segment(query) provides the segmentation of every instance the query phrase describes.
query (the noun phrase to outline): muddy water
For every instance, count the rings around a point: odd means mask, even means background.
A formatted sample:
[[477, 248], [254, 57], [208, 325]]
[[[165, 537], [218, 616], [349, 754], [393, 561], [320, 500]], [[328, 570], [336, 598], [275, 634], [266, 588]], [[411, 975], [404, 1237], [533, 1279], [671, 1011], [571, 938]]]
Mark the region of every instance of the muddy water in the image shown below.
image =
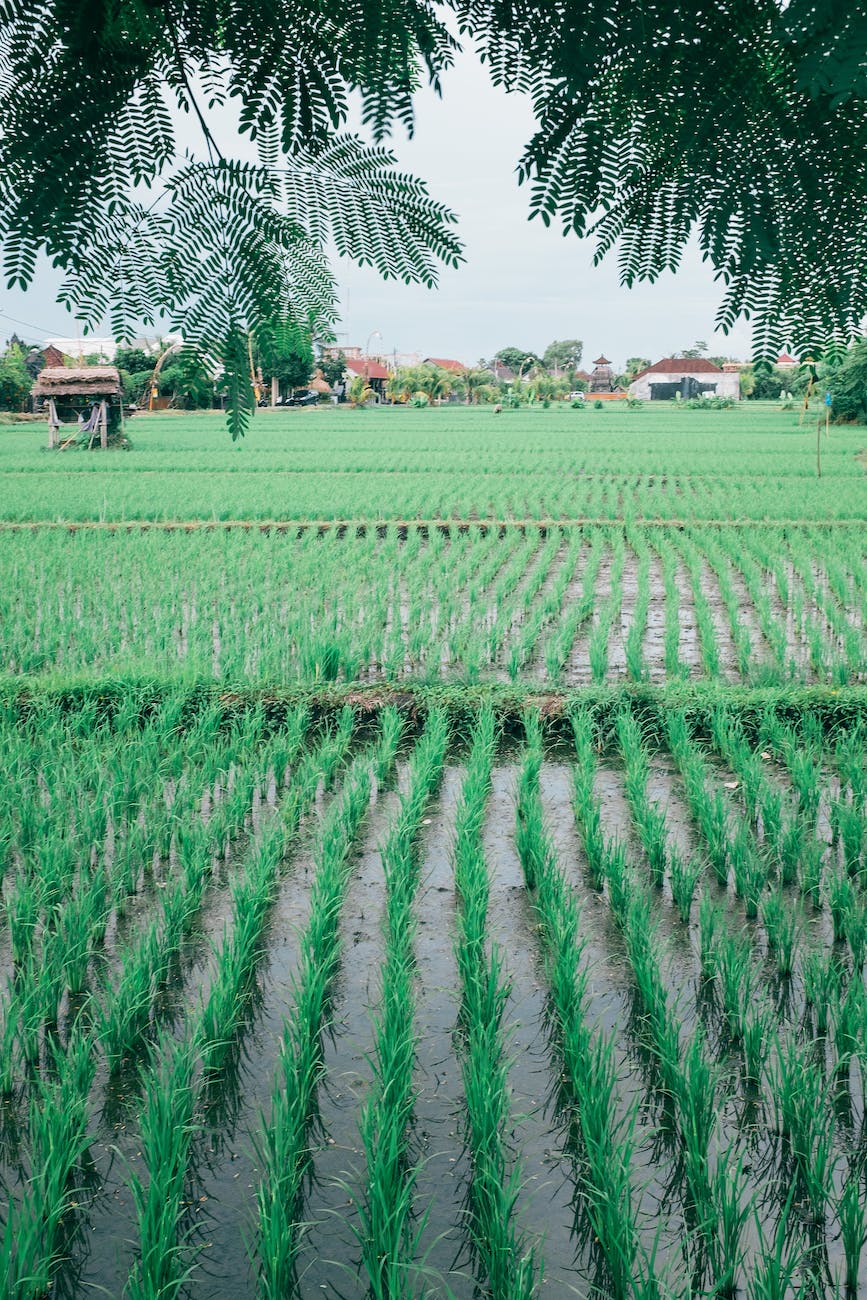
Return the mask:
[[665, 628], [665, 596], [662, 563], [656, 549], [649, 549], [649, 559], [650, 563], [648, 579], [650, 588], [650, 601], [648, 607], [642, 651], [644, 660], [651, 682], [663, 682], [666, 676], [664, 640]]

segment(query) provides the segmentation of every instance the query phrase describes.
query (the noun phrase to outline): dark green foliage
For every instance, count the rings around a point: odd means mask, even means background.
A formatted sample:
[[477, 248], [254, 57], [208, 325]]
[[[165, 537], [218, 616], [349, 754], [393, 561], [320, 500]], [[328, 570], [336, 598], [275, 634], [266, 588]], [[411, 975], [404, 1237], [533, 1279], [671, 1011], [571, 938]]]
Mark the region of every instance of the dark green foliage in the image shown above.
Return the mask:
[[19, 347], [12, 345], [0, 358], [0, 409], [15, 411], [22, 410], [29, 394], [32, 381], [24, 360], [24, 355]]
[[581, 340], [576, 339], [554, 340], [545, 350], [542, 360], [546, 369], [567, 372], [575, 371], [580, 366], [583, 352], [583, 344]]
[[535, 365], [540, 367], [543, 363], [535, 353], [511, 346], [500, 349], [494, 356], [494, 360], [511, 369], [517, 376], [522, 369], [529, 370]]
[[833, 415], [838, 420], [864, 422], [867, 418], [867, 341], [861, 341], [850, 349], [843, 363], [830, 380], [829, 385], [833, 400]]
[[157, 358], [147, 353], [144, 349], [135, 347], [123, 348], [119, 347], [115, 353], [113, 364], [119, 368], [128, 372], [132, 375], [143, 374], [150, 374], [155, 367]]
[[482, 45], [496, 83], [531, 94], [538, 126], [521, 160], [520, 178], [531, 187], [531, 208], [545, 223], [561, 222], [565, 231], [596, 233], [599, 257], [617, 245], [622, 279], [629, 285], [677, 266], [692, 235], [727, 287], [717, 323], [727, 329], [744, 310], [752, 316], [756, 352], [771, 358], [787, 343], [805, 350], [850, 337], [858, 328], [867, 303], [863, 209], [867, 180], [861, 164], [867, 137], [864, 107], [867, 19], [859, 6], [776, 3], [771, 0], [700, 0], [687, 6], [679, 0], [536, 3], [502, 4], [494, 0], [460, 0], [458, 13]]
[[305, 385], [311, 377], [314, 362], [310, 336], [308, 332], [300, 328], [291, 320], [266, 321], [257, 333], [258, 359], [266, 382], [276, 377], [284, 396], [293, 389]]

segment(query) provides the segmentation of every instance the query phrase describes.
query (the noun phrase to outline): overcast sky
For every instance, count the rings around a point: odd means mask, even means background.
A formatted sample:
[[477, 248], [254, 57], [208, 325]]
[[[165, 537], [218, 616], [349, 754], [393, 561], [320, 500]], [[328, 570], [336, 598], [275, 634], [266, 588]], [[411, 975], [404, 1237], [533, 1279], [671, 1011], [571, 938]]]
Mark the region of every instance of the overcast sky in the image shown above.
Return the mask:
[[[677, 275], [665, 274], [657, 283], [628, 290], [619, 286], [616, 259], [608, 257], [599, 268], [592, 265], [593, 244], [528, 219], [528, 192], [518, 187], [514, 169], [532, 130], [532, 114], [526, 98], [493, 89], [483, 68], [472, 55], [462, 55], [445, 79], [443, 100], [426, 90], [418, 97], [416, 134], [411, 141], [401, 135], [392, 143], [401, 166], [427, 179], [432, 193], [458, 212], [467, 261], [457, 270], [444, 270], [439, 288], [432, 291], [381, 280], [376, 273], [343, 259], [337, 264], [344, 318], [338, 327], [340, 343], [364, 345], [375, 330], [383, 337], [372, 341], [371, 349], [456, 358], [469, 363], [511, 345], [541, 352], [553, 338], [582, 338], [585, 361], [604, 353], [619, 365], [631, 356], [661, 357], [703, 338], [715, 352], [747, 358], [750, 350], [749, 326], [741, 323], [729, 337], [713, 334], [713, 323], [722, 291], [696, 251], [690, 251]], [[75, 322], [55, 301], [61, 276], [45, 266], [31, 291], [0, 290], [0, 339], [16, 329], [22, 336], [75, 335]]]

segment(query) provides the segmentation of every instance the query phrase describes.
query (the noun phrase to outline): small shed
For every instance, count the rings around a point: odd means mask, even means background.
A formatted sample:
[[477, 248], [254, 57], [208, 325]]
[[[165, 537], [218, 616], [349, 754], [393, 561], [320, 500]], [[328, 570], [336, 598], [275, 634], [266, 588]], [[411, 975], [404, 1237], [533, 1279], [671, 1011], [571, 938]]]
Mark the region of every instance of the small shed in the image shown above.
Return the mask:
[[[118, 370], [111, 366], [48, 366], [40, 372], [31, 392], [35, 403], [47, 409], [49, 431], [48, 448], [63, 448], [77, 442], [86, 442], [89, 448], [94, 446], [97, 438], [102, 449], [121, 443], [124, 438], [122, 384]], [[71, 424], [73, 428], [68, 436], [61, 438], [60, 429]]]

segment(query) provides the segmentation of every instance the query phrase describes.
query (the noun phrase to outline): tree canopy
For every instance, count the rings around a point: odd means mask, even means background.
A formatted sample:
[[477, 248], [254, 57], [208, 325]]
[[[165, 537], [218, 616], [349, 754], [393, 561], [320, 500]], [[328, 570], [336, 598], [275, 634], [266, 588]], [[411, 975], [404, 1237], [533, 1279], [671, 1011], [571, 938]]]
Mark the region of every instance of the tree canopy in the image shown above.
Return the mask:
[[542, 361], [546, 369], [550, 371], [574, 371], [580, 367], [583, 351], [583, 341], [576, 339], [554, 340], [544, 351]]
[[[783, 345], [818, 355], [857, 334], [867, 301], [867, 9], [843, 0], [554, 0], [381, 0], [318, 0], [280, 5], [260, 0], [0, 0], [0, 225], [7, 283], [27, 287], [41, 251], [67, 272], [63, 298], [86, 326], [108, 317], [119, 339], [165, 312], [174, 329], [226, 364], [237, 436], [252, 405], [246, 335], [287, 312], [298, 326], [323, 337], [335, 319], [335, 289], [325, 245], [400, 279], [434, 285], [440, 268], [462, 257], [453, 214], [417, 178], [401, 173], [383, 142], [396, 124], [412, 129], [414, 92], [426, 81], [438, 88], [459, 40], [477, 49], [496, 84], [529, 94], [537, 121], [518, 168], [533, 216], [578, 234], [595, 234], [598, 258], [614, 249], [626, 284], [677, 266], [691, 237], [724, 286], [717, 326], [727, 330], [742, 313], [752, 318], [757, 354], [771, 358]], [[257, 152], [256, 162], [227, 150], [210, 123], [211, 110], [228, 105]], [[180, 148], [174, 122], [180, 111], [199, 125], [199, 151]], [[367, 140], [345, 133], [352, 96], [359, 96]]]

